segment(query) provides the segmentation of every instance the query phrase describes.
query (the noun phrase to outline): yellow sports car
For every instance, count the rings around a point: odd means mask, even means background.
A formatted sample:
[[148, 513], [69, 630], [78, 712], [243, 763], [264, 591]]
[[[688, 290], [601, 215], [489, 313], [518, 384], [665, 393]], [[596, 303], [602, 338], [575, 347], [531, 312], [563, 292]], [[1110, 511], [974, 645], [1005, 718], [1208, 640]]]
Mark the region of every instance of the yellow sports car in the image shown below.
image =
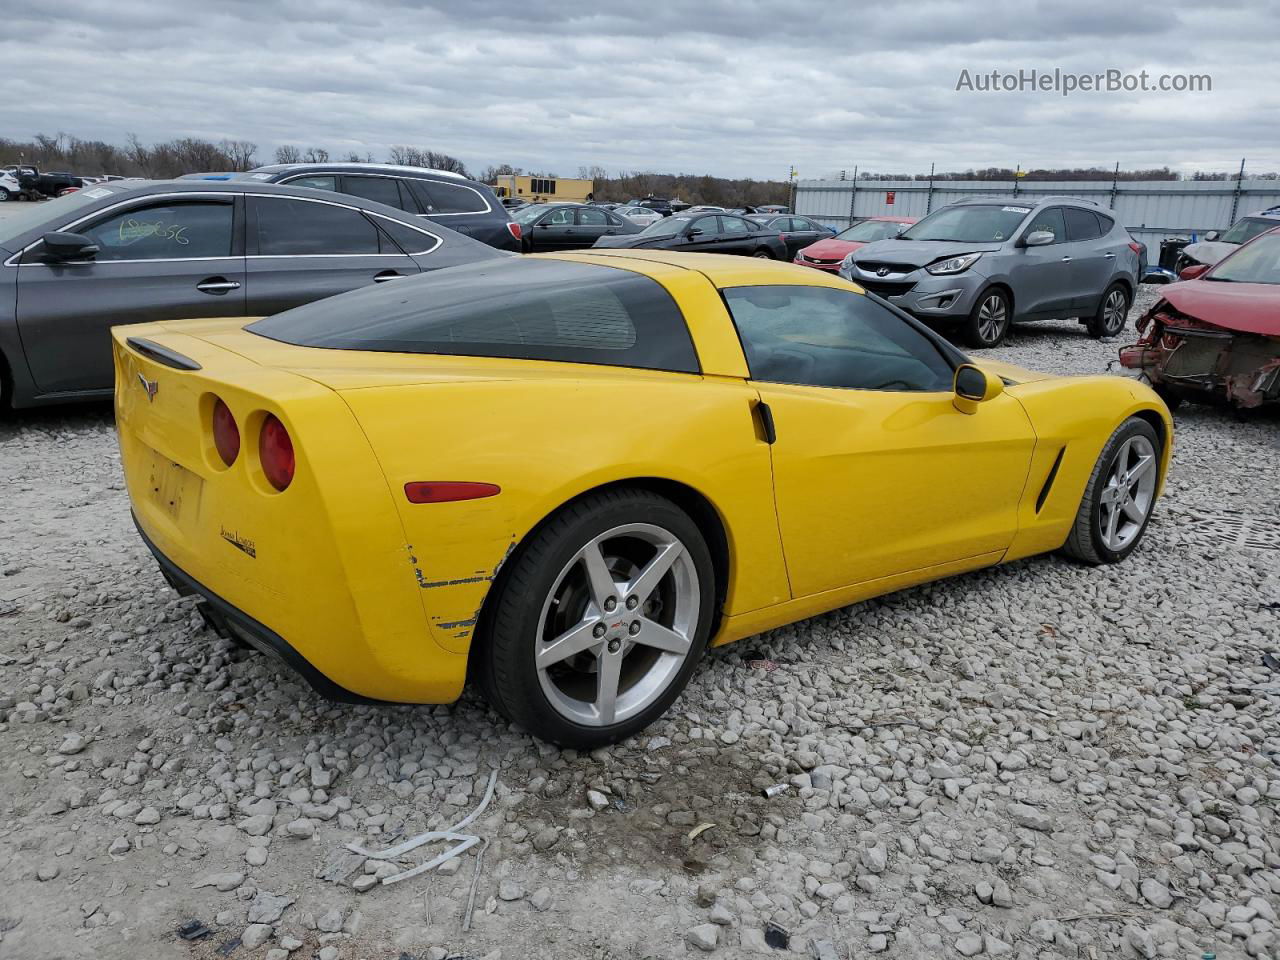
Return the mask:
[[328, 299], [263, 319], [196, 320], [115, 328], [116, 410], [123, 465], [138, 527], [174, 587], [199, 596], [214, 627], [286, 660], [323, 694], [347, 700], [434, 703], [456, 700], [469, 676], [504, 715], [546, 739], [582, 748], [632, 735], [663, 713], [679, 694], [706, 648], [931, 579], [1058, 549], [1090, 564], [1120, 561], [1140, 542], [1171, 458], [1172, 423], [1165, 404], [1147, 387], [1119, 377], [1048, 377], [994, 362], [971, 362], [916, 321], [844, 280], [808, 269], [748, 258], [623, 250], [529, 256], [456, 267]]

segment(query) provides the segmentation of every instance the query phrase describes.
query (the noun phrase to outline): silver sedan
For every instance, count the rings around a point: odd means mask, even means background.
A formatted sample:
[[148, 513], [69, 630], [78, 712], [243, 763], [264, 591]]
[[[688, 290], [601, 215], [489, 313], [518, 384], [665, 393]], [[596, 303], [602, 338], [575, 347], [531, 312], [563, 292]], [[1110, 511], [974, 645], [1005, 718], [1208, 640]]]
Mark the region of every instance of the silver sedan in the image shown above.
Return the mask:
[[648, 208], [639, 206], [625, 206], [616, 208], [613, 212], [625, 218], [638, 225], [646, 227], [664, 218], [661, 213]]

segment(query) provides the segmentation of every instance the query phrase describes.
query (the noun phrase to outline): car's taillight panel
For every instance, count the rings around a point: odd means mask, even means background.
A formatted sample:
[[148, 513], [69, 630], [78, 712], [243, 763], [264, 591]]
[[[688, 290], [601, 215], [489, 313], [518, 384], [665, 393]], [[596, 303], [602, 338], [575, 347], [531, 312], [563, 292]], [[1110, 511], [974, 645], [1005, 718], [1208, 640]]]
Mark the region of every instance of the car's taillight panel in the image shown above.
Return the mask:
[[263, 420], [259, 432], [259, 460], [263, 473], [270, 484], [276, 491], [285, 491], [294, 479], [296, 463], [294, 450], [291, 438], [283, 423], [272, 414], [267, 414]]
[[514, 239], [519, 240], [522, 238], [522, 229], [520, 224], [513, 221], [511, 221], [506, 224], [508, 230]]
[[239, 429], [234, 416], [227, 404], [220, 398], [215, 398], [211, 415], [211, 425], [215, 448], [222, 462], [228, 467], [232, 466], [237, 460], [240, 450], [241, 441]]

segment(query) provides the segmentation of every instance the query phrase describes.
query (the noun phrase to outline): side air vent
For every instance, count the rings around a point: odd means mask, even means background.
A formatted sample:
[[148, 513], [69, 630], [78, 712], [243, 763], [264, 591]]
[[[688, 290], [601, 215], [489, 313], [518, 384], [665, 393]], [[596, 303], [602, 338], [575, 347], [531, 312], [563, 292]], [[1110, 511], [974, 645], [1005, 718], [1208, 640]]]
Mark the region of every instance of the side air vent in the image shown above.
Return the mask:
[[1046, 501], [1055, 480], [1065, 452], [1065, 446], [1059, 450], [1036, 501], [1036, 512], [1039, 513]]

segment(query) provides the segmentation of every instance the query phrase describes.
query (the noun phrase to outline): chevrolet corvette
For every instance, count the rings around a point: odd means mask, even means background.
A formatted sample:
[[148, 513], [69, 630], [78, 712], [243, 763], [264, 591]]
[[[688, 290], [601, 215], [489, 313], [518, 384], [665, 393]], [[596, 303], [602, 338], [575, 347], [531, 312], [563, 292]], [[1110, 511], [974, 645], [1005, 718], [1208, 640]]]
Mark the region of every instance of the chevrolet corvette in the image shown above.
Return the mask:
[[582, 748], [619, 740], [653, 722], [679, 695], [706, 649], [832, 609], [941, 577], [1058, 550], [1088, 565], [1122, 561], [1140, 542], [1171, 462], [1172, 419], [1150, 387], [1118, 376], [1052, 377], [993, 361], [972, 362], [909, 316], [841, 278], [788, 264], [716, 254], [598, 250], [483, 261], [334, 297], [253, 321], [224, 318], [115, 327], [115, 403], [123, 466], [137, 527], [173, 587], [194, 596], [213, 628], [283, 659], [325, 696], [361, 702], [438, 703], [455, 700], [470, 679], [501, 713], [543, 739]]

